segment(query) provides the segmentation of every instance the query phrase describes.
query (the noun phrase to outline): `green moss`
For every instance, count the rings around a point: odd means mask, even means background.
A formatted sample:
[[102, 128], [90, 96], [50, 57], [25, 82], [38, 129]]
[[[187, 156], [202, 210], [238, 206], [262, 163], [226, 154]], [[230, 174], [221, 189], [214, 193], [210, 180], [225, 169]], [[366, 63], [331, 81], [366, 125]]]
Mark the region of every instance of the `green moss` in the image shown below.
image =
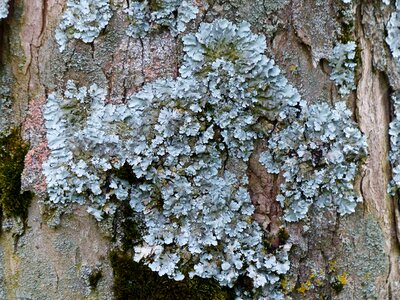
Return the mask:
[[344, 288], [344, 284], [338, 280], [335, 280], [331, 285], [331, 287], [337, 292], [335, 293], [340, 293], [343, 289]]
[[151, 271], [148, 267], [133, 261], [131, 253], [125, 252], [113, 251], [110, 255], [111, 265], [113, 269], [114, 281], [113, 289], [114, 295], [114, 299], [119, 300], [133, 299], [138, 300], [157, 300], [161, 299], [166, 300], [186, 299], [197, 300], [218, 300], [233, 299], [229, 290], [220, 287], [215, 280], [198, 278], [196, 277], [191, 280], [187, 278], [182, 281], [174, 281], [165, 276], [159, 277], [156, 272]]
[[337, 16], [337, 20], [340, 24], [341, 26], [339, 40], [342, 43], [346, 43], [352, 41], [354, 41], [355, 33], [355, 29], [354, 18], [351, 14], [351, 9], [349, 8], [342, 7], [339, 11]]
[[149, 4], [149, 8], [151, 12], [153, 12], [161, 10], [163, 8], [162, 3], [162, 1], [158, 0], [150, 0], [148, 6]]
[[[149, 9], [151, 12], [155, 12], [160, 10], [164, 7], [163, 6], [162, 0], [148, 0], [148, 5]], [[139, 2], [144, 2], [144, 0], [139, 0]]]
[[121, 225], [122, 235], [121, 239], [122, 245], [123, 250], [126, 251], [131, 250], [137, 243], [141, 241], [141, 233], [139, 225], [137, 221], [133, 216], [134, 214], [133, 210], [127, 202], [123, 202], [119, 208], [118, 213], [122, 218]]
[[26, 219], [28, 214], [28, 210], [32, 197], [32, 192], [21, 192], [21, 175], [24, 168], [24, 162], [25, 156], [30, 146], [24, 142], [21, 137], [19, 128], [14, 128], [8, 135], [0, 134], [0, 202], [3, 213], [6, 217], [19, 217]]
[[89, 279], [89, 286], [92, 288], [90, 289], [94, 289], [96, 288], [99, 281], [102, 277], [103, 276], [101, 270], [95, 270], [94, 272], [90, 274]]
[[218, 45], [212, 48], [205, 48], [205, 51], [204, 55], [206, 59], [206, 62], [213, 62], [221, 58], [225, 58], [229, 61], [235, 62], [235, 61], [239, 59], [239, 55], [236, 48], [236, 45], [232, 43], [223, 43], [223, 42]]
[[212, 48], [210, 48], [204, 47], [205, 64], [202, 69], [197, 72], [197, 75], [202, 76], [207, 76], [208, 73], [212, 72], [212, 68], [210, 64], [217, 60], [218, 59], [225, 59], [233, 62], [237, 61], [240, 57], [236, 49], [236, 46], [232, 43], [223, 43], [223, 42], [218, 45]]
[[288, 230], [285, 228], [280, 228], [280, 231], [279, 229], [278, 235], [279, 241], [281, 245], [285, 244], [288, 240], [290, 236]]
[[[227, 288], [221, 287], [216, 280], [200, 278], [196, 277], [192, 279], [187, 278], [182, 281], [177, 281], [170, 279], [166, 276], [161, 277], [155, 272], [148, 267], [142, 264], [134, 262], [132, 256], [132, 250], [137, 243], [141, 241], [141, 233], [143, 230], [135, 217], [132, 209], [127, 202], [121, 204], [117, 212], [117, 217], [115, 219], [120, 225], [114, 224], [122, 234], [121, 238], [122, 250], [115, 250], [110, 253], [110, 261], [113, 269], [114, 281], [113, 287], [114, 299], [119, 300], [128, 300], [132, 299], [139, 300], [165, 300], [185, 299], [202, 300], [225, 300], [234, 299], [233, 291]], [[123, 178], [129, 180], [134, 180], [131, 175]], [[120, 171], [122, 176], [126, 171], [123, 167]], [[126, 174], [131, 174], [127, 171]]]
[[354, 24], [355, 23], [351, 22], [346, 23], [344, 22], [340, 25], [342, 25], [342, 29], [341, 33], [340, 38], [339, 37], [340, 42], [345, 43], [352, 41], [354, 41]]

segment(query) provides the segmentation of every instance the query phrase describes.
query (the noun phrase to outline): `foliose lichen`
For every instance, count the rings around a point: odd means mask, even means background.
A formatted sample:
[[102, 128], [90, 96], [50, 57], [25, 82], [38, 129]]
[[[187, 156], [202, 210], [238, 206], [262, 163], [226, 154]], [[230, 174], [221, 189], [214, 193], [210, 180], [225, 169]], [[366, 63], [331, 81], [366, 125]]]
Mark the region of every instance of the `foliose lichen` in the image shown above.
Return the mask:
[[355, 36], [355, 30], [356, 16], [355, 9], [353, 5], [353, 1], [348, 1], [347, 3], [345, 2], [343, 6], [339, 9], [338, 14], [337, 16], [341, 26], [340, 31], [340, 35], [339, 33], [338, 39], [340, 43], [345, 44], [349, 42], [354, 42]]
[[[79, 148], [78, 144], [74, 143], [74, 134], [80, 130], [86, 119], [87, 105], [93, 104], [93, 109], [96, 109], [96, 104], [100, 103], [104, 103], [105, 95], [104, 90], [98, 88], [97, 85], [92, 85], [89, 89], [82, 87], [78, 89], [73, 81], [68, 81], [64, 95], [49, 94], [44, 110], [44, 117], [46, 122], [48, 146], [51, 152], [50, 156], [43, 166], [43, 172], [46, 177], [47, 187], [50, 202], [57, 204], [63, 204], [73, 202], [77, 202], [82, 204], [86, 202], [84, 192], [87, 188], [92, 191], [94, 195], [93, 201], [99, 200], [95, 196], [101, 194], [100, 183], [106, 181], [108, 178], [99, 178], [90, 174], [85, 170], [89, 167], [83, 159], [76, 161], [72, 158], [84, 150]], [[101, 162], [97, 162], [93, 167], [99, 167], [102, 171], [105, 167], [100, 165], [104, 158]], [[90, 156], [86, 155], [89, 160]], [[92, 129], [94, 131], [96, 127]]]
[[400, 95], [395, 93], [392, 97], [392, 103], [394, 110], [394, 117], [392, 121], [389, 125], [389, 129], [390, 143], [391, 149], [389, 155], [389, 159], [392, 166], [392, 178], [391, 182], [388, 187], [388, 192], [392, 195], [396, 194], [400, 186], [400, 155], [399, 151], [400, 147]]
[[0, 0], [0, 20], [6, 18], [8, 16], [9, 8], [9, 0]]
[[79, 39], [86, 43], [92, 43], [94, 40], [107, 25], [112, 15], [109, 3], [109, 0], [68, 0], [66, 9], [63, 15], [55, 34], [56, 41], [59, 45], [60, 52], [63, 52], [67, 45], [69, 39]]
[[342, 97], [348, 95], [352, 91], [356, 89], [355, 80], [355, 69], [357, 65], [355, 61], [357, 47], [355, 41], [350, 41], [346, 43], [340, 43], [335, 46], [332, 53], [329, 64], [332, 68], [330, 79], [334, 81], [336, 85], [339, 89], [338, 92]]
[[[210, 83], [211, 104], [228, 105], [232, 107], [218, 108], [219, 118], [224, 118], [218, 122], [231, 123], [228, 119], [233, 119], [244, 113], [247, 119], [253, 119], [250, 124], [258, 124], [254, 119], [265, 118], [270, 122], [286, 122], [295, 118], [305, 104], [296, 90], [287, 81], [273, 61], [264, 55], [265, 47], [265, 37], [253, 34], [251, 32], [249, 23], [243, 22], [237, 26], [226, 20], [218, 20], [210, 24], [202, 23], [197, 33], [183, 36], [184, 51], [183, 64], [180, 69], [181, 77], [186, 78], [197, 78], [204, 83]], [[225, 101], [225, 97], [231, 98], [233, 102]], [[231, 134], [235, 131], [232, 127]], [[237, 122], [240, 127], [241, 122]], [[222, 124], [222, 129], [226, 126]]]
[[0, 76], [0, 132], [5, 132], [9, 129], [12, 118], [11, 119], [12, 111], [12, 103], [10, 99], [10, 93], [9, 84], [6, 79], [5, 76]]
[[392, 55], [396, 60], [398, 62], [400, 58], [400, 0], [396, 0], [395, 5], [395, 10], [391, 15], [391, 16], [387, 25], [387, 32], [388, 34], [386, 38], [386, 41], [391, 51]]
[[[95, 85], [78, 88], [74, 82], [68, 81], [65, 93], [50, 93], [44, 112], [50, 156], [42, 168], [46, 178], [50, 202], [56, 205], [74, 202], [89, 205], [88, 212], [100, 220], [115, 212], [119, 201], [128, 201], [132, 209], [141, 216], [145, 227], [142, 243], [134, 247], [136, 263], [140, 261], [159, 274], [179, 281], [196, 277], [213, 279], [226, 286], [233, 287], [240, 278], [249, 278], [254, 288], [250, 291], [236, 287], [237, 295], [244, 298], [284, 299], [279, 290], [279, 278], [289, 270], [288, 252], [291, 244], [281, 245], [272, 250], [263, 245], [263, 230], [253, 217], [254, 209], [248, 190], [247, 163], [253, 152], [255, 142], [260, 139], [269, 139], [264, 157], [269, 154], [269, 161], [263, 160], [269, 172], [276, 173], [280, 170], [289, 175], [292, 168], [303, 171], [292, 176], [304, 181], [304, 194], [308, 197], [306, 211], [316, 197], [321, 206], [336, 205], [341, 213], [347, 213], [354, 209], [355, 196], [352, 192], [352, 185], [359, 160], [366, 149], [362, 135], [351, 121], [350, 114], [343, 103], [332, 109], [327, 105], [313, 106], [308, 112], [297, 91], [289, 84], [273, 61], [264, 55], [266, 45], [264, 37], [253, 34], [247, 21], [236, 25], [223, 18], [210, 24], [202, 23], [197, 33], [183, 36], [183, 62], [178, 79], [161, 79], [145, 85], [142, 90], [128, 97], [125, 104], [105, 103], [106, 91]], [[287, 176], [282, 192], [289, 200], [289, 219], [301, 219], [307, 212], [296, 208], [305, 201], [289, 191], [303, 187], [302, 182], [291, 183], [291, 178]], [[321, 194], [312, 194], [305, 186], [314, 183], [312, 168], [319, 170]], [[340, 200], [324, 199], [330, 191]], [[303, 159], [303, 164], [293, 162], [297, 158]], [[130, 176], [120, 176], [126, 169]]]
[[[203, 24], [198, 33], [184, 38], [185, 55], [180, 78], [159, 80], [144, 87], [142, 91], [129, 97], [125, 105], [105, 104], [105, 92], [94, 85], [89, 88], [76, 88], [73, 82], [69, 82], [65, 94], [50, 94], [45, 110], [47, 136], [51, 154], [44, 168], [50, 200], [54, 203], [89, 202], [89, 211], [99, 220], [115, 210], [115, 201], [129, 201], [136, 212], [142, 214], [147, 228], [143, 245], [136, 247], [136, 261], [143, 259], [152, 270], [180, 281], [187, 275], [215, 279], [224, 285], [232, 286], [240, 275], [251, 277], [259, 293], [273, 294], [272, 287], [278, 283], [279, 275], [288, 271], [287, 245], [270, 254], [262, 245], [263, 232], [252, 217], [254, 209], [248, 193], [245, 169], [238, 174], [226, 167], [228, 161], [233, 160], [235, 165], [245, 164], [252, 152], [256, 140], [267, 134], [260, 124], [264, 117], [271, 122], [281, 122], [296, 115], [300, 106], [300, 96], [281, 74], [274, 62], [263, 55], [265, 39], [251, 33], [249, 25], [245, 22], [237, 26], [225, 20], [220, 20], [210, 24]], [[75, 114], [70, 111], [80, 103], [89, 109], [78, 123], [67, 119]], [[131, 182], [117, 177], [115, 171], [128, 165], [133, 175]]]
[[334, 206], [341, 215], [352, 213], [360, 199], [354, 191], [353, 187], [355, 178], [360, 164], [367, 153], [367, 141], [351, 118], [351, 113], [346, 107], [345, 102], [338, 102], [333, 109], [326, 103], [312, 105], [302, 118], [278, 132], [272, 134], [267, 143], [267, 150], [260, 155], [260, 161], [270, 173], [283, 173], [284, 181], [280, 187], [280, 194], [276, 198], [285, 209], [285, 219], [291, 222], [303, 219], [307, 214], [311, 205], [321, 208]]
[[134, 37], [143, 37], [148, 33], [162, 27], [169, 28], [174, 35], [184, 32], [188, 23], [195, 18], [199, 11], [198, 7], [191, 2], [193, 1], [179, 0], [146, 0], [142, 1], [133, 1], [128, 4], [124, 11], [127, 13], [130, 24], [127, 30], [127, 35]]

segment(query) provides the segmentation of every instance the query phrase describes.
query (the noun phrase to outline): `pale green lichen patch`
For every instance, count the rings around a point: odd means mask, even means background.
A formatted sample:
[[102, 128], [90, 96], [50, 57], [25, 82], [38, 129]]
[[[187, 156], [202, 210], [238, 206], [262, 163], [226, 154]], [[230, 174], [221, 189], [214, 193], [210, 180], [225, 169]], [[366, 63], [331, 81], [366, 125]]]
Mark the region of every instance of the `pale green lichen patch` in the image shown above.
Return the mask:
[[195, 19], [199, 11], [192, 1], [180, 0], [146, 0], [142, 1], [133, 1], [128, 4], [124, 11], [128, 14], [128, 19], [130, 24], [127, 30], [127, 35], [134, 37], [143, 37], [150, 32], [157, 30], [161, 27], [165, 27], [171, 30], [174, 35], [185, 31], [187, 25], [191, 20]]
[[357, 47], [355, 41], [349, 41], [351, 42], [337, 44], [333, 50], [329, 65], [332, 67], [332, 71], [330, 79], [334, 81], [336, 85], [339, 89], [338, 91], [341, 96], [347, 96], [352, 91], [356, 89], [355, 80], [355, 70], [357, 65], [356, 61], [356, 49]]
[[389, 155], [389, 160], [391, 164], [392, 168], [392, 179], [388, 187], [388, 191], [393, 197], [398, 193], [400, 185], [400, 151], [399, 153], [400, 145], [400, 95], [397, 93], [392, 95], [392, 103], [394, 110], [394, 117], [389, 126], [390, 147], [391, 149]]
[[[177, 280], [190, 277], [214, 278], [223, 285], [232, 286], [240, 275], [252, 278], [256, 295], [278, 295], [274, 289], [280, 277], [288, 268], [287, 253], [289, 246], [282, 246], [270, 253], [262, 244], [262, 230], [252, 217], [254, 210], [247, 189], [247, 176], [225, 169], [225, 160], [230, 159], [245, 163], [251, 155], [256, 139], [265, 135], [265, 131], [257, 125], [260, 118], [269, 118], [274, 122], [282, 122], [295, 116], [299, 111], [299, 95], [287, 82], [273, 62], [263, 55], [264, 39], [252, 34], [247, 23], [236, 26], [224, 19], [211, 24], [203, 24], [197, 36], [191, 35], [184, 39], [185, 62], [181, 69], [182, 77], [175, 80], [160, 80], [147, 85], [138, 93], [128, 97], [126, 105], [105, 104], [105, 92], [94, 85], [89, 88], [69, 88], [62, 94], [51, 94], [46, 105], [45, 114], [47, 133], [51, 155], [44, 167], [50, 199], [53, 203], [90, 203], [89, 212], [99, 220], [114, 212], [118, 201], [129, 201], [136, 212], [142, 214], [146, 229], [142, 244], [136, 247], [135, 260], [143, 260], [153, 271]], [[69, 120], [70, 103], [77, 104], [81, 101], [91, 104], [89, 113], [80, 126]], [[218, 49], [222, 40], [229, 40], [232, 45], [229, 49], [241, 53], [240, 58], [234, 58], [223, 51], [200, 62], [197, 58], [204, 49]], [[131, 173], [131, 180], [119, 177], [119, 170], [127, 165]], [[205, 65], [210, 71], [198, 74], [197, 70], [204, 70]]]
[[0, 75], [0, 132], [5, 132], [9, 129], [11, 120], [12, 110], [12, 103], [10, 97], [10, 89], [8, 88], [9, 84], [6, 79], [6, 76]]
[[68, 0], [66, 9], [63, 15], [60, 23], [56, 31], [55, 37], [60, 48], [60, 52], [64, 51], [69, 39], [79, 39], [86, 43], [93, 42], [108, 23], [112, 15], [109, 3], [109, 0]]
[[6, 18], [8, 16], [9, 8], [9, 0], [0, 0], [0, 20]]
[[306, 216], [311, 205], [321, 208], [334, 206], [341, 215], [353, 213], [357, 204], [361, 199], [354, 191], [353, 187], [359, 165], [366, 154], [367, 145], [366, 140], [351, 118], [351, 113], [343, 102], [338, 102], [332, 110], [328, 104], [317, 104], [310, 107], [308, 113], [304, 114], [303, 119], [293, 123], [284, 129], [273, 134], [267, 143], [267, 150], [261, 154], [260, 160], [270, 173], [278, 173], [282, 172], [285, 179], [280, 188], [281, 194], [276, 198], [285, 209], [285, 219], [292, 222], [302, 219]]
[[[365, 150], [364, 140], [343, 103], [333, 108], [326, 104], [307, 108], [296, 90], [290, 85], [272, 59], [265, 56], [265, 38], [252, 33], [246, 21], [236, 25], [222, 18], [212, 23], [202, 23], [197, 32], [183, 37], [183, 61], [178, 79], [161, 79], [145, 85], [141, 91], [127, 97], [123, 104], [106, 103], [106, 91], [95, 84], [78, 88], [74, 82], [68, 82], [66, 92], [49, 94], [44, 112], [50, 156], [43, 168], [46, 179], [50, 202], [54, 205], [77, 203], [88, 205], [88, 212], [100, 221], [115, 213], [121, 201], [128, 202], [132, 209], [140, 216], [145, 228], [142, 234], [142, 242], [134, 246], [134, 260], [142, 262], [159, 275], [179, 281], [198, 277], [212, 279], [222, 285], [236, 288], [237, 296], [254, 299], [283, 299], [279, 279], [289, 270], [288, 252], [291, 244], [280, 245], [272, 249], [266, 245], [261, 227], [253, 218], [254, 208], [248, 191], [247, 164], [258, 139], [269, 140], [266, 145], [269, 162], [263, 161], [271, 173], [283, 172], [286, 181], [281, 188], [290, 205], [284, 205], [294, 221], [305, 217], [311, 202], [319, 203], [321, 207], [335, 205], [341, 214], [354, 210], [355, 195], [352, 191], [354, 176]], [[246, 287], [236, 284], [241, 281], [250, 282]], [[313, 188], [321, 189], [321, 194], [312, 193]], [[295, 191], [298, 186], [302, 191], [299, 198]], [[292, 175], [300, 170], [301, 176]], [[297, 158], [304, 159], [296, 165]]]
[[387, 25], [387, 34], [386, 43], [388, 44], [393, 56], [396, 60], [398, 62], [400, 58], [400, 1], [396, 0], [395, 5], [395, 10], [391, 15], [391, 16]]

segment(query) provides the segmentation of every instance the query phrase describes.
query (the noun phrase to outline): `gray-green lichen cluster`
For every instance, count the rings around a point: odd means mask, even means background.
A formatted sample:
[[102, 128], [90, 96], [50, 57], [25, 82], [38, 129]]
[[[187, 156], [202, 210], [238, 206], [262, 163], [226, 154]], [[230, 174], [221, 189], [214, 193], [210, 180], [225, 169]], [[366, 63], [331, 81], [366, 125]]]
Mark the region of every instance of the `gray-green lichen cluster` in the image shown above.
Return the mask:
[[8, 83], [5, 76], [0, 75], [0, 133], [4, 132], [9, 129], [10, 125], [10, 118], [12, 114], [12, 104], [10, 98], [10, 91], [8, 87]]
[[94, 42], [94, 40], [105, 27], [108, 23], [112, 15], [109, 3], [109, 0], [68, 0], [67, 7], [57, 28], [55, 37], [61, 52], [65, 50], [69, 39], [79, 39], [86, 43]]
[[[127, 1], [124, 11], [128, 16], [129, 25], [126, 32], [129, 36], [136, 37], [142, 37], [148, 33], [161, 27], [169, 28], [173, 34], [178, 34], [185, 31], [187, 23], [196, 18], [199, 9], [191, 1], [181, 0], [146, 0], [142, 1]], [[109, 0], [68, 0], [66, 9], [56, 30], [55, 37], [61, 53], [66, 49], [69, 40], [74, 39], [81, 40], [86, 43], [92, 43], [107, 25], [112, 16], [112, 11], [110, 7]]]
[[74, 82], [68, 81], [64, 95], [50, 94], [46, 103], [44, 116], [47, 130], [48, 146], [51, 151], [51, 155], [47, 161], [43, 166], [43, 171], [46, 176], [47, 188], [49, 196], [51, 202], [56, 203], [77, 202], [83, 204], [86, 200], [85, 196], [80, 195], [85, 189], [90, 188], [94, 195], [101, 194], [101, 189], [95, 183], [101, 179], [91, 177], [90, 180], [81, 174], [87, 166], [83, 159], [73, 164], [74, 152], [78, 153], [82, 151], [74, 141], [74, 133], [78, 131], [85, 121], [85, 116], [81, 113], [85, 111], [85, 104], [96, 108], [96, 102], [103, 104], [105, 97], [104, 91], [93, 85], [88, 89], [85, 87], [77, 88]]
[[395, 5], [395, 10], [391, 15], [391, 16], [387, 25], [387, 36], [386, 41], [389, 46], [390, 49], [393, 57], [395, 58], [397, 62], [400, 60], [400, 0], [396, 0]]
[[353, 186], [359, 165], [366, 153], [367, 146], [365, 138], [351, 119], [351, 113], [346, 107], [345, 102], [338, 102], [332, 110], [327, 103], [312, 105], [302, 118], [291, 124], [279, 132], [273, 133], [267, 143], [267, 151], [261, 154], [260, 160], [270, 173], [283, 173], [284, 181], [280, 187], [280, 193], [276, 198], [285, 209], [285, 220], [290, 221], [297, 221], [305, 217], [312, 204], [319, 208], [334, 207], [342, 215], [354, 212], [356, 206], [361, 200], [354, 191]]
[[[248, 180], [245, 172], [245, 164], [253, 151], [255, 140], [266, 136], [266, 130], [260, 125], [263, 117], [272, 122], [282, 122], [287, 119], [293, 119], [299, 111], [299, 95], [280, 73], [273, 61], [264, 56], [265, 42], [263, 37], [252, 34], [247, 22], [237, 26], [225, 20], [220, 20], [210, 24], [202, 24], [198, 33], [184, 37], [184, 63], [181, 69], [182, 76], [176, 80], [164, 79], [147, 85], [138, 93], [128, 97], [126, 105], [105, 104], [105, 92], [93, 84], [89, 89], [79, 88], [70, 81], [64, 94], [50, 94], [45, 109], [48, 142], [51, 154], [44, 168], [50, 200], [55, 204], [73, 202], [90, 204], [88, 211], [100, 220], [107, 214], [112, 214], [118, 201], [128, 201], [136, 212], [142, 214], [147, 230], [143, 237], [144, 243], [135, 249], [137, 260], [144, 259], [151, 269], [180, 281], [185, 275], [217, 279], [221, 284], [232, 286], [240, 275], [249, 276], [253, 281], [256, 293], [279, 297], [273, 293], [281, 274], [286, 273], [289, 267], [287, 253], [289, 246], [281, 247], [271, 254], [263, 247], [261, 227], [252, 218], [254, 211], [247, 189]], [[118, 170], [128, 166], [131, 171], [131, 178], [118, 178]], [[242, 171], [231, 170], [225, 165], [230, 162], [244, 166]], [[84, 106], [89, 108], [87, 114], [78, 115]]]
[[8, 16], [9, 8], [9, 0], [0, 0], [0, 20], [6, 18]]
[[185, 31], [187, 22], [188, 23], [195, 18], [199, 10], [191, 1], [181, 0], [161, 0], [157, 1], [153, 0], [145, 0], [143, 1], [133, 1], [128, 4], [124, 11], [128, 14], [128, 19], [130, 24], [127, 30], [127, 35], [134, 37], [142, 37], [154, 30], [160, 27], [168, 27], [174, 35]]
[[[106, 103], [106, 91], [94, 84], [89, 87], [78, 87], [74, 81], [68, 81], [65, 91], [49, 94], [44, 111], [50, 157], [43, 167], [50, 202], [54, 205], [67, 205], [74, 202], [88, 205], [88, 212], [99, 220], [113, 214], [121, 201], [129, 201], [131, 207], [142, 219], [146, 228], [140, 245], [135, 247], [135, 260], [142, 261], [158, 274], [181, 280], [186, 276], [216, 279], [220, 284], [232, 287], [240, 277], [250, 278], [253, 286], [252, 291], [237, 289], [238, 296], [256, 299], [284, 299], [279, 290], [279, 278], [289, 270], [288, 252], [291, 245], [282, 245], [270, 251], [263, 245], [263, 231], [253, 217], [254, 209], [248, 190], [247, 163], [254, 150], [257, 140], [267, 140], [261, 161], [270, 173], [283, 173], [284, 180], [278, 200], [286, 210], [285, 218], [291, 222], [304, 218], [312, 204], [320, 207], [335, 206], [342, 215], [354, 211], [358, 199], [352, 190], [357, 169], [366, 151], [365, 141], [344, 104], [339, 102], [333, 109], [327, 104], [314, 105], [308, 109], [298, 93], [287, 81], [273, 61], [264, 55], [266, 45], [264, 37], [252, 33], [247, 22], [236, 25], [222, 18], [212, 23], [202, 23], [197, 32], [183, 37], [183, 62], [178, 79], [161, 79], [145, 85], [142, 90], [126, 98], [124, 104]], [[153, 23], [166, 25], [172, 30], [179, 28], [178, 23], [171, 23], [170, 15], [187, 1], [163, 1], [174, 9], [163, 11], [167, 5], [149, 11], [151, 2], [131, 2], [130, 7], [145, 7], [132, 13], [136, 21], [133, 25], [147, 30], [132, 29], [132, 35], [140, 36], [149, 31]], [[86, 33], [85, 25], [73, 37], [88, 41], [97, 36], [99, 27]], [[73, 24], [73, 33], [80, 17], [62, 17], [66, 24]], [[83, 0], [73, 8], [80, 14], [82, 3], [90, 3]], [[95, 7], [104, 1], [92, 1]], [[162, 24], [155, 20], [168, 20]]]
[[[393, 196], [397, 193], [400, 186], [400, 155], [399, 150], [400, 142], [399, 138], [400, 130], [400, 97], [397, 91], [392, 96], [392, 103], [394, 111], [394, 117], [392, 121], [389, 126], [389, 134], [390, 138], [391, 150], [389, 155], [389, 159], [391, 163], [392, 167], [392, 180], [388, 188], [388, 192], [390, 192]], [[395, 5], [395, 11], [391, 15], [390, 19], [387, 25], [387, 30], [388, 34], [386, 40], [387, 44], [388, 44], [392, 54], [398, 65], [400, 60], [400, 1], [396, 0]]]
[[391, 150], [389, 155], [389, 159], [391, 163], [393, 176], [392, 177], [392, 182], [388, 188], [390, 193], [393, 195], [397, 192], [400, 186], [400, 155], [399, 151], [400, 147], [400, 95], [396, 94], [392, 96], [392, 103], [394, 110], [394, 118], [389, 126], [389, 130], [390, 142]]
[[355, 69], [357, 65], [355, 61], [356, 49], [356, 43], [353, 41], [345, 43], [340, 43], [335, 46], [333, 50], [329, 65], [332, 67], [332, 71], [330, 79], [334, 81], [336, 85], [339, 89], [338, 91], [341, 96], [346, 96], [352, 91], [356, 89], [355, 80]]

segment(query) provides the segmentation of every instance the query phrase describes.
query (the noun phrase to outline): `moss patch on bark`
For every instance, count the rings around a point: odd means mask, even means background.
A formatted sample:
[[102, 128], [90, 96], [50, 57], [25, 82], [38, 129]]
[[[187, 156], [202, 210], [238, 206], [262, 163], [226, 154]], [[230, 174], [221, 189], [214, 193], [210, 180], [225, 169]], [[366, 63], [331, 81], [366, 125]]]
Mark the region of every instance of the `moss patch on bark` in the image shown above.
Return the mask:
[[7, 217], [20, 217], [25, 220], [28, 215], [28, 210], [33, 194], [27, 191], [21, 193], [21, 175], [24, 168], [24, 162], [25, 156], [30, 146], [22, 140], [19, 128], [13, 128], [9, 134], [0, 134], [0, 203], [3, 213]]
[[158, 276], [158, 274], [150, 270], [148, 267], [133, 261], [132, 254], [128, 252], [112, 251], [110, 255], [110, 259], [114, 274], [114, 284], [113, 289], [114, 295], [114, 299], [119, 300], [132, 299], [145, 300], [143, 299], [154, 300], [170, 300], [181, 299], [204, 300], [221, 300], [234, 299], [228, 289], [220, 287], [215, 280], [208, 279], [204, 279], [196, 277], [192, 279], [187, 278], [181, 281], [177, 281], [170, 279], [166, 276]]

